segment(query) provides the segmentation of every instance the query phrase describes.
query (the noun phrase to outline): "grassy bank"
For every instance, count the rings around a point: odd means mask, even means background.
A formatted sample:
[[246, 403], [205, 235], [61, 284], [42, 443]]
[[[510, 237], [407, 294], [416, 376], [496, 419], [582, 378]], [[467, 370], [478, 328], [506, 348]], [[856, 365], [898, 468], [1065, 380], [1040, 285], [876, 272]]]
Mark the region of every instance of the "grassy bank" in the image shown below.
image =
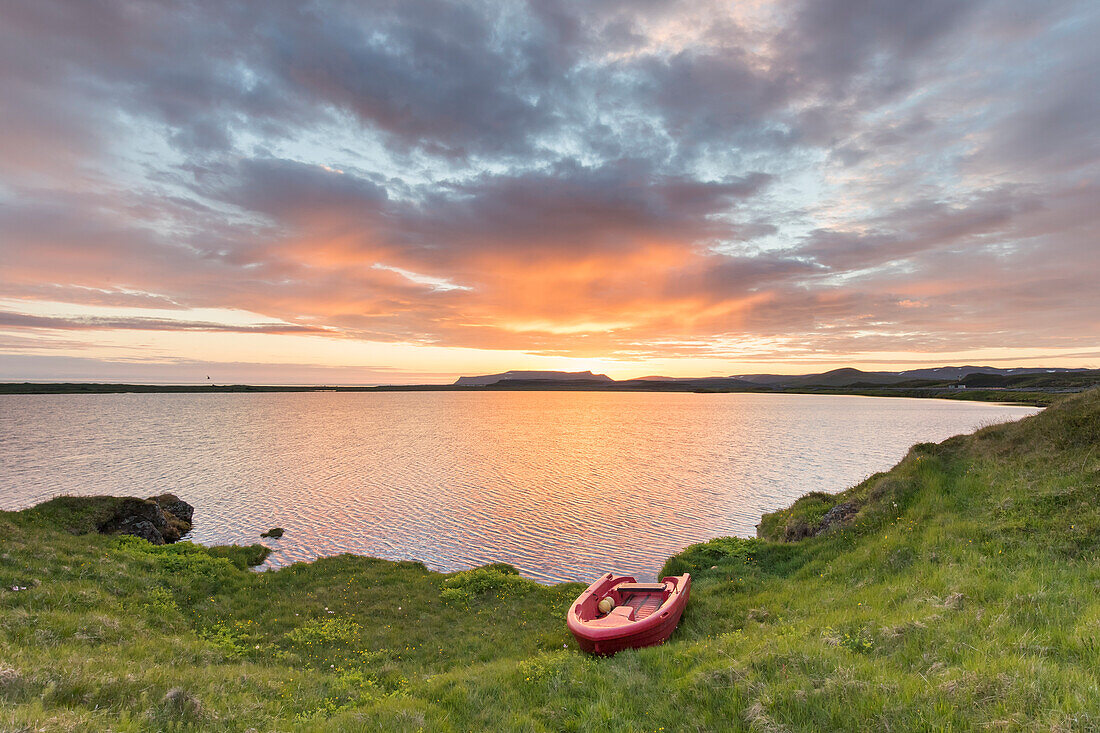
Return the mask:
[[852, 395], [903, 398], [943, 399], [961, 401], [989, 402], [1003, 404], [1043, 407], [1051, 405], [1067, 396], [1065, 392], [1008, 390], [980, 389], [952, 390], [944, 388], [903, 388], [893, 387], [871, 388], [808, 388], [781, 390], [786, 394], [811, 394]]
[[[1100, 390], [1066, 398], [1036, 417], [913, 449], [900, 464], [839, 496], [813, 494], [762, 520], [757, 540], [723, 538], [687, 549], [667, 562], [667, 572], [693, 572], [692, 599], [680, 628], [668, 645], [596, 660], [580, 654], [564, 629], [564, 611], [580, 585], [540, 586], [500, 565], [444, 576], [417, 565], [343, 556], [261, 574], [244, 569], [263, 557], [262, 547], [206, 549], [188, 544], [160, 546], [91, 532], [105, 508], [102, 502], [59, 500], [0, 517], [0, 730], [648, 730], [845, 730], [1002, 729], [1093, 730], [1100, 724]], [[827, 511], [847, 504], [847, 519], [820, 532]]]

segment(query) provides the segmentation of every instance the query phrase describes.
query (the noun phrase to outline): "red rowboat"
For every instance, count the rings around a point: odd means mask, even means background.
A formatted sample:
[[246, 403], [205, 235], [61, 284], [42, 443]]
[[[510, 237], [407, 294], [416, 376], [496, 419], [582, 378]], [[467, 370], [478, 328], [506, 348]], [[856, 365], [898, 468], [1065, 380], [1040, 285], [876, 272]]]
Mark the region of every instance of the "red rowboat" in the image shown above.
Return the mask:
[[633, 576], [619, 576], [609, 573], [591, 584], [578, 598], [567, 614], [567, 624], [583, 651], [608, 656], [627, 648], [635, 648], [660, 644], [667, 640], [677, 626], [687, 602], [690, 588], [690, 575], [668, 576], [659, 583], [638, 583]]

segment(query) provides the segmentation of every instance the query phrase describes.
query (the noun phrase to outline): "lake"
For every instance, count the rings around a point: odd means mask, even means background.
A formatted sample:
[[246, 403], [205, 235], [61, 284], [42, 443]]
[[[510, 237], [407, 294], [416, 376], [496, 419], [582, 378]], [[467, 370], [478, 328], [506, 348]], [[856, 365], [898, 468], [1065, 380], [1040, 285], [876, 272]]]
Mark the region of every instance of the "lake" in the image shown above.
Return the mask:
[[495, 561], [511, 562], [527, 576], [545, 582], [588, 579], [610, 569], [652, 579], [668, 556], [693, 543], [723, 535], [753, 536], [760, 514], [786, 506], [808, 491], [840, 491], [898, 462], [914, 442], [937, 441], [988, 424], [1034, 415], [1034, 408], [936, 400], [811, 395], [559, 392], [398, 392], [374, 393], [0, 395], [0, 509], [20, 509], [60, 494], [150, 495], [169, 491], [196, 505], [192, 540], [206, 544], [259, 542], [259, 533], [275, 525], [287, 529], [267, 565], [275, 567], [343, 552], [423, 561], [432, 569], [451, 571]]

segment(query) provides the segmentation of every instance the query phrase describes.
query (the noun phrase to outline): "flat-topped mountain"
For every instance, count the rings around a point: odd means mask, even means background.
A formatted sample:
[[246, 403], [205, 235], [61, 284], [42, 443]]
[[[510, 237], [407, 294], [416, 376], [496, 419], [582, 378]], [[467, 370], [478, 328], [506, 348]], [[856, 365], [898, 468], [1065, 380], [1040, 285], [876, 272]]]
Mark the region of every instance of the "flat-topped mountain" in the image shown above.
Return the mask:
[[595, 374], [590, 371], [576, 372], [548, 371], [531, 371], [514, 370], [503, 373], [490, 375], [460, 377], [454, 382], [454, 386], [486, 386], [505, 381], [534, 380], [563, 381], [583, 381], [614, 382], [611, 378], [604, 374]]

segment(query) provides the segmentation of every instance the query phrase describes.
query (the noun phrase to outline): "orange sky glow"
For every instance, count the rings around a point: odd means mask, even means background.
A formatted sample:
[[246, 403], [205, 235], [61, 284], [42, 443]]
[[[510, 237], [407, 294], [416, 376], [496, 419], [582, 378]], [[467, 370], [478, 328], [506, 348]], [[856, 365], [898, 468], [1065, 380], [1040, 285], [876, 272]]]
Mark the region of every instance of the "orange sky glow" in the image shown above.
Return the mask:
[[519, 5], [500, 15], [474, 4], [319, 5], [300, 12], [199, 3], [190, 12], [173, 6], [52, 9], [48, 0], [6, 9], [0, 32], [0, 380], [371, 384], [451, 382], [456, 376], [520, 369], [592, 371], [618, 378], [815, 372], [845, 366], [881, 371], [943, 365], [1100, 367], [1100, 139], [1094, 127], [1100, 108], [1094, 86], [1100, 13], [1090, 4], [1028, 4], [1009, 14], [981, 3], [868, 11], [856, 20], [817, 4], [683, 2], [656, 5]]

